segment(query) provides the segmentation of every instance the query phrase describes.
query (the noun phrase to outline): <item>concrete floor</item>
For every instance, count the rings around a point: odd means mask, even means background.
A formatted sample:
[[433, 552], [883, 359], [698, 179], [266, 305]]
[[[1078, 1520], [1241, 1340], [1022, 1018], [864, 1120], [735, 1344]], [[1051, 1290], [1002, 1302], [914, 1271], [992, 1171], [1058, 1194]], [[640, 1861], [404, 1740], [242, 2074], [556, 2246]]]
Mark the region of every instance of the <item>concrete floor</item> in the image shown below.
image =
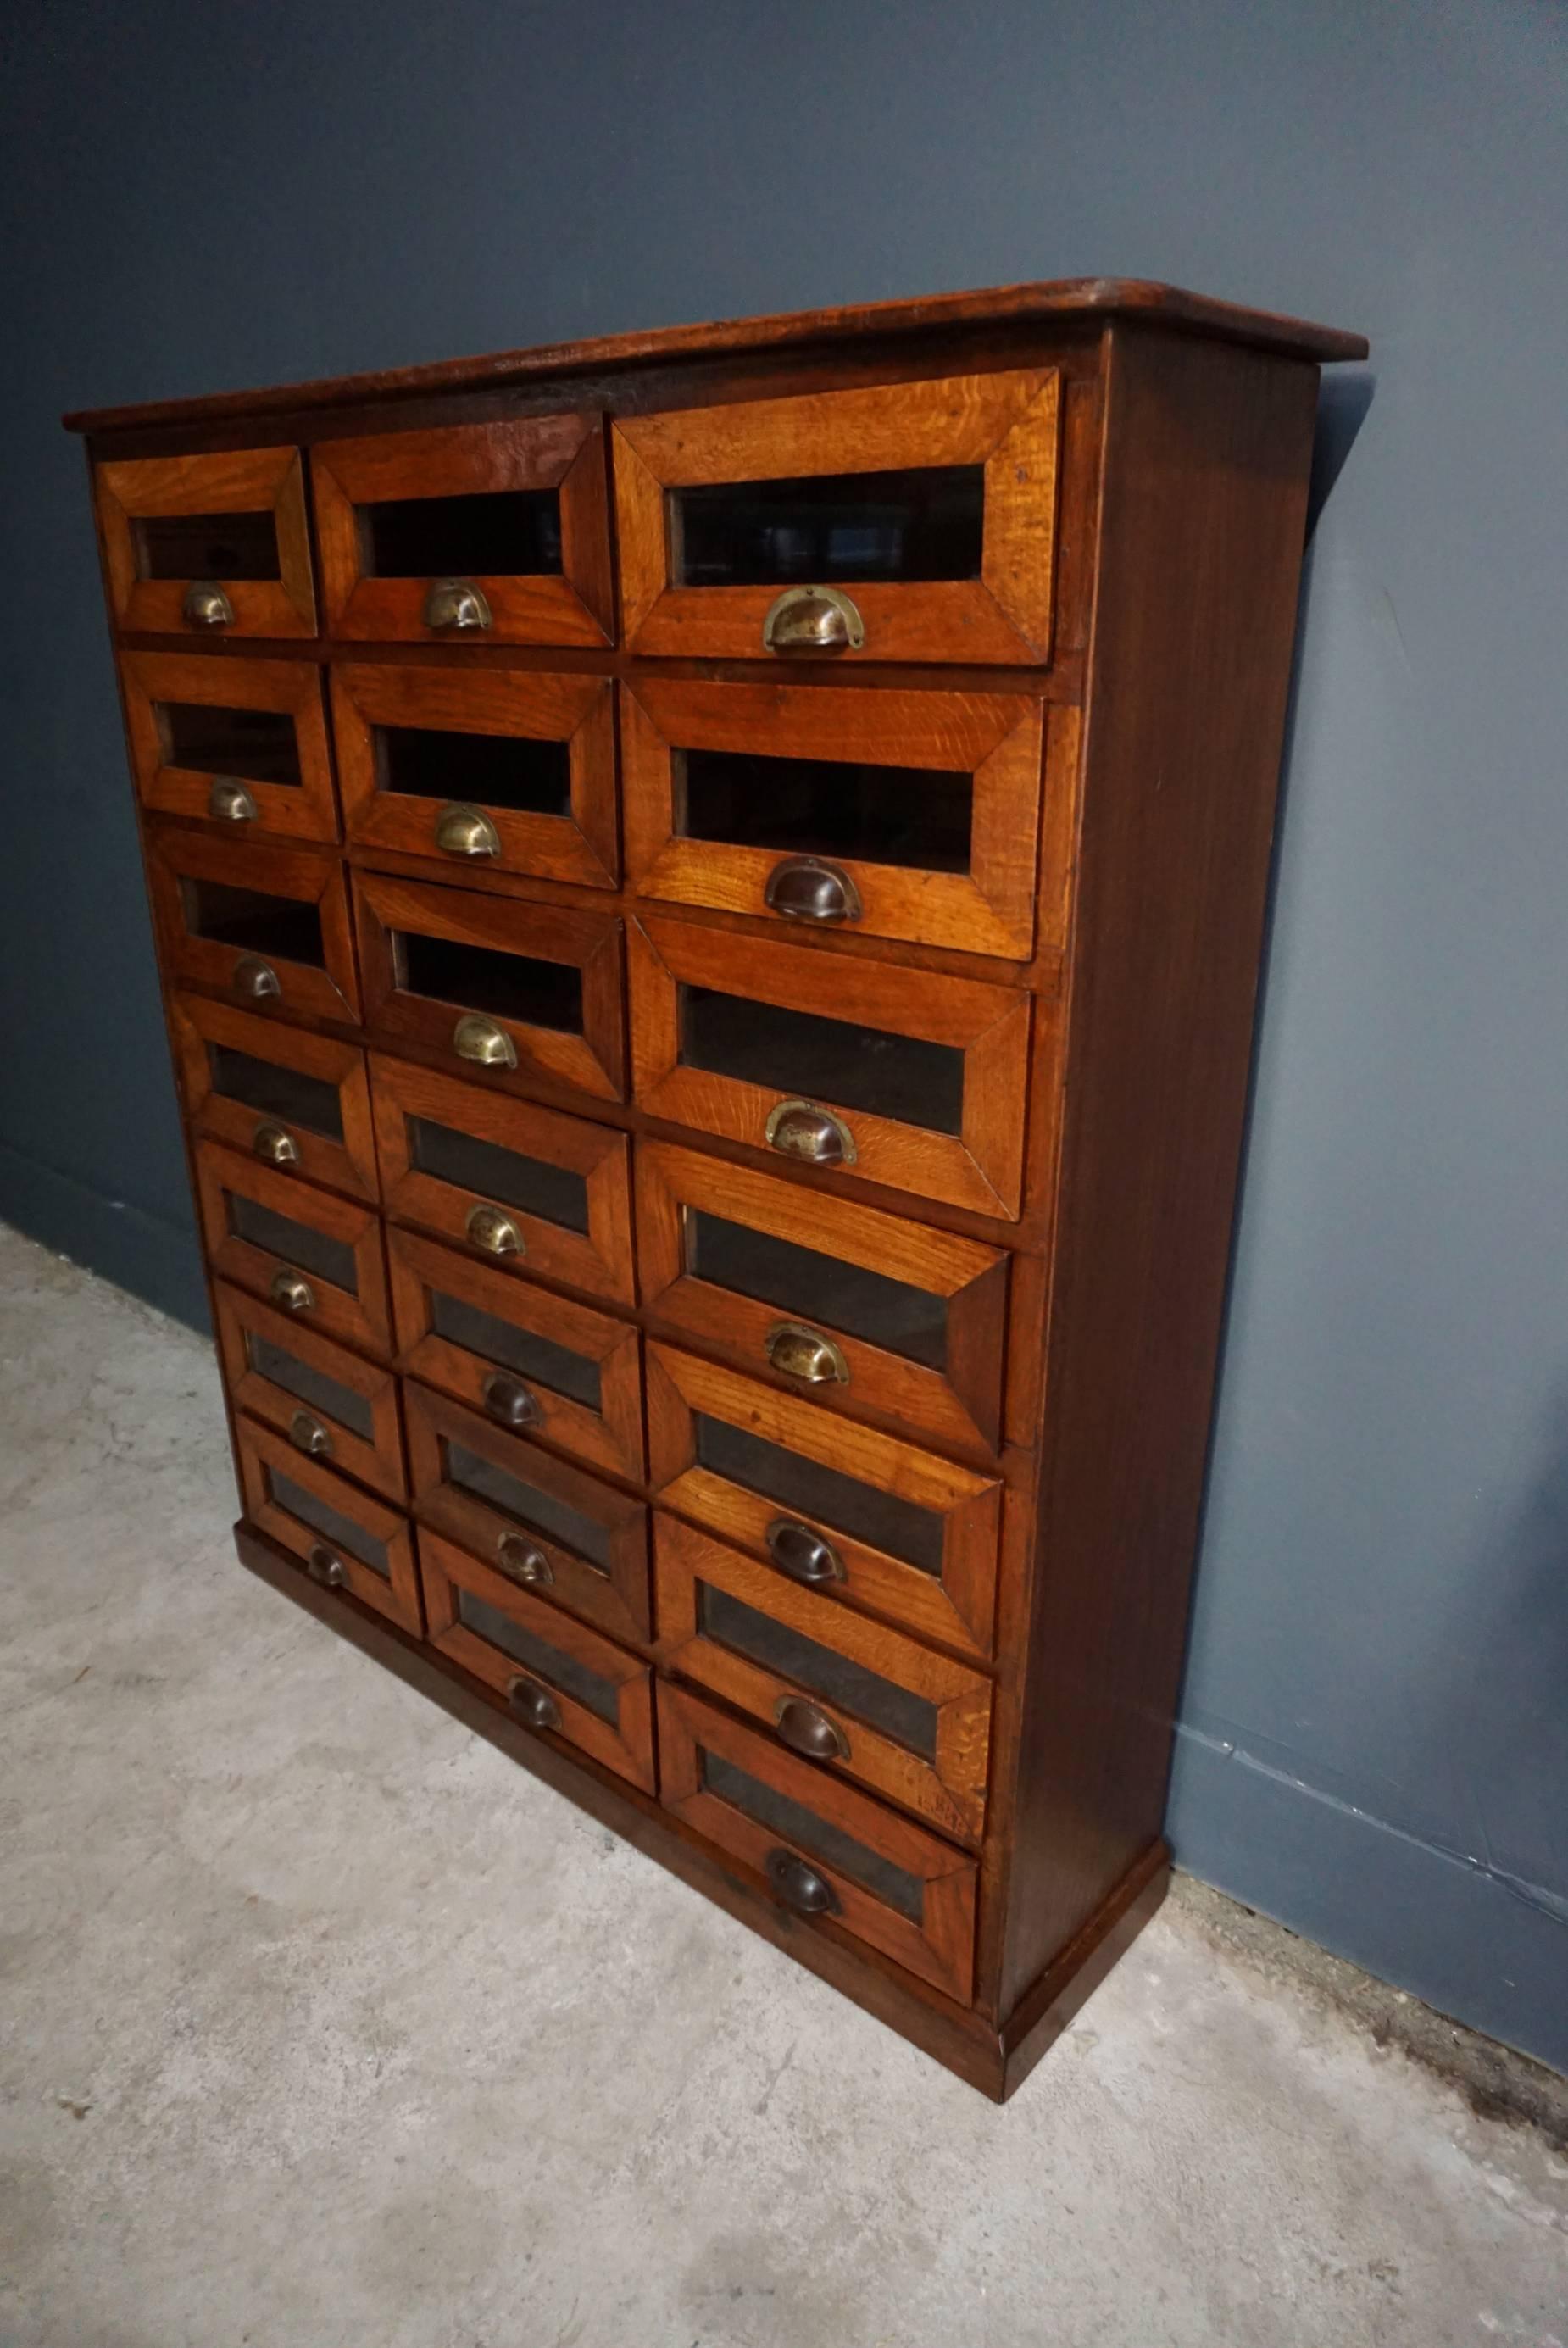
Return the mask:
[[1568, 2162], [1531, 2128], [1476, 2117], [1460, 2093], [1208, 1931], [1199, 1897], [1171, 1902], [1011, 2106], [998, 2112], [437, 1713], [237, 1568], [228, 1548], [233, 1504], [212, 1368], [202, 1343], [25, 1241], [0, 1238], [0, 2341], [7, 2348], [1448, 2348], [1448, 2343], [1568, 2343]]

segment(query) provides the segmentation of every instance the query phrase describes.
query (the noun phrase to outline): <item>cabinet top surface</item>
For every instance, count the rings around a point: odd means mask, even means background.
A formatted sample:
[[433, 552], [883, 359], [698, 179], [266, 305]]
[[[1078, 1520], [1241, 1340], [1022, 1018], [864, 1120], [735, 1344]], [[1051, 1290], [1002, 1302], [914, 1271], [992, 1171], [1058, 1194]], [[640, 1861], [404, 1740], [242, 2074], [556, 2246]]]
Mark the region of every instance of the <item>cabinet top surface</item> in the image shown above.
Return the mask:
[[505, 388], [608, 370], [813, 346], [957, 328], [1129, 317], [1316, 362], [1362, 360], [1369, 346], [1361, 335], [1231, 304], [1153, 282], [1097, 278], [1055, 281], [630, 333], [254, 390], [67, 413], [62, 421], [68, 431], [94, 432], [141, 426], [201, 425], [438, 393]]

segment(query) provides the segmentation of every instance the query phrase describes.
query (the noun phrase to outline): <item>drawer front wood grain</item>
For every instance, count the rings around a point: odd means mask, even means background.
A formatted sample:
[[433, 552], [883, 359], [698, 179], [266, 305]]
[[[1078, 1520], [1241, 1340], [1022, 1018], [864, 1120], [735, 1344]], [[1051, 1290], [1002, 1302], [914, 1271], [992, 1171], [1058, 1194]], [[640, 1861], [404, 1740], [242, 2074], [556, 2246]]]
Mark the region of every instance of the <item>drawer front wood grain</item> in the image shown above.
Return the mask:
[[328, 851], [223, 839], [166, 826], [150, 839], [149, 870], [157, 930], [166, 966], [183, 983], [222, 994], [246, 1008], [271, 1015], [357, 1023], [360, 1000], [343, 864]]
[[372, 1208], [310, 1186], [215, 1143], [204, 1142], [195, 1151], [199, 1210], [208, 1257], [218, 1275], [276, 1304], [300, 1324], [387, 1360], [392, 1353], [392, 1335], [380, 1220]]
[[357, 1046], [266, 1020], [209, 997], [183, 994], [171, 999], [171, 1031], [187, 1115], [198, 1133], [251, 1154], [294, 1178], [373, 1200], [379, 1195], [366, 1056]]
[[235, 1425], [244, 1514], [256, 1528], [301, 1560], [311, 1578], [323, 1587], [343, 1589], [415, 1635], [422, 1634], [422, 1614], [410, 1526], [402, 1514], [293, 1447], [284, 1435], [242, 1417]]
[[121, 630], [176, 634], [207, 643], [224, 636], [300, 638], [315, 634], [315, 609], [300, 453], [289, 446], [109, 462], [96, 468], [97, 499], [112, 612]]
[[238, 1289], [220, 1282], [215, 1286], [217, 1340], [228, 1391], [236, 1409], [287, 1437], [294, 1448], [399, 1505], [407, 1499], [396, 1376]]
[[340, 834], [320, 675], [314, 663], [262, 659], [227, 660], [183, 652], [122, 654], [120, 666], [133, 774], [144, 805], [177, 818], [229, 824], [238, 839], [257, 835], [334, 843]]

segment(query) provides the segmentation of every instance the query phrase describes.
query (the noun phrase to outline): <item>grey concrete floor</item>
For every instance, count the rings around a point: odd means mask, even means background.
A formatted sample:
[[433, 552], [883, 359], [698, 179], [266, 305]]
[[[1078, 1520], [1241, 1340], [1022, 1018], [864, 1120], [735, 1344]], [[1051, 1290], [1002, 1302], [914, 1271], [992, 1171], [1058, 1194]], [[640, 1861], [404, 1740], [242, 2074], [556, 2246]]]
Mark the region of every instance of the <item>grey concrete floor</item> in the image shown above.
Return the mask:
[[0, 2340], [8, 2348], [1175, 2348], [1568, 2343], [1568, 2163], [1530, 2128], [1476, 2117], [1458, 2091], [1214, 1939], [1193, 1900], [1171, 1902], [1010, 2106], [999, 2112], [583, 1818], [238, 1569], [228, 1547], [233, 1504], [212, 1366], [201, 1342], [26, 1241], [0, 1233]]

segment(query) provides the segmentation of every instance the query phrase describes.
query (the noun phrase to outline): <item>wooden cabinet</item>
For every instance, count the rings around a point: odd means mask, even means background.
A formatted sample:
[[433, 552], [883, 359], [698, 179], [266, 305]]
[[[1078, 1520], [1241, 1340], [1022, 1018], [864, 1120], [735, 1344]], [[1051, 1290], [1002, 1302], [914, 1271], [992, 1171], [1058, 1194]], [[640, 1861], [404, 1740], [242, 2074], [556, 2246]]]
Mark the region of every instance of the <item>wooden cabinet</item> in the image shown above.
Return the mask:
[[242, 1495], [238, 1554], [254, 1571], [992, 2096], [1009, 2094], [1159, 1903], [1169, 1869], [1161, 1826], [1226, 1276], [1320, 364], [1365, 354], [1358, 338], [1155, 287], [1098, 280], [670, 331], [374, 377], [84, 417], [127, 729]]

